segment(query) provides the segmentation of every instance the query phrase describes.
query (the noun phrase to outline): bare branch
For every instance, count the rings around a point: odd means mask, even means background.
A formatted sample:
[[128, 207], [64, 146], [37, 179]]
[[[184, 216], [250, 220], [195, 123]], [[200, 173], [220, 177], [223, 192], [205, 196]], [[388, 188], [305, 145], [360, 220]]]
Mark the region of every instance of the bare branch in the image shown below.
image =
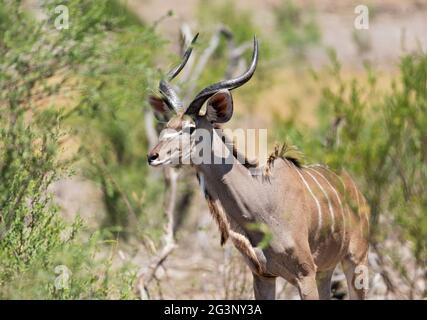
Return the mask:
[[148, 286], [155, 276], [158, 269], [176, 247], [174, 233], [175, 211], [177, 195], [177, 190], [178, 172], [172, 168], [165, 168], [164, 172], [166, 188], [166, 193], [167, 195], [165, 203], [165, 213], [167, 221], [164, 238], [164, 245], [162, 249], [151, 261], [147, 269], [141, 268], [138, 273], [137, 282], [137, 289], [139, 292], [141, 299], [145, 299], [149, 298]]
[[[383, 256], [376, 243], [372, 244], [371, 245], [371, 246], [377, 257], [377, 259], [376, 263], [378, 266], [380, 270], [381, 277], [382, 277], [387, 288], [387, 291], [391, 292], [394, 296], [401, 298], [405, 296], [404, 295], [396, 284], [393, 278], [392, 273], [393, 275], [393, 270], [391, 270], [391, 267], [387, 265]], [[373, 261], [369, 264], [374, 265]]]
[[252, 48], [252, 42], [246, 42], [236, 48], [233, 40], [228, 40], [228, 62], [227, 69], [225, 73], [225, 78], [228, 79], [233, 77], [237, 73], [241, 73], [240, 70], [246, 69], [246, 62], [243, 56], [246, 51]]
[[194, 68], [194, 70], [190, 79], [190, 85], [187, 91], [185, 101], [190, 100], [194, 92], [195, 87], [198, 79], [199, 79], [202, 72], [210, 58], [213, 54], [219, 45], [220, 39], [222, 32], [222, 28], [219, 28], [212, 36], [208, 46], [201, 55], [197, 63]]
[[[181, 46], [180, 48], [182, 54], [186, 48], [190, 45], [190, 43], [194, 36], [189, 25], [185, 23], [181, 26], [180, 30], [181, 38]], [[182, 84], [187, 82], [192, 72], [196, 58], [195, 53], [193, 53], [187, 62], [186, 67], [182, 71], [178, 82], [178, 86], [179, 88]]]

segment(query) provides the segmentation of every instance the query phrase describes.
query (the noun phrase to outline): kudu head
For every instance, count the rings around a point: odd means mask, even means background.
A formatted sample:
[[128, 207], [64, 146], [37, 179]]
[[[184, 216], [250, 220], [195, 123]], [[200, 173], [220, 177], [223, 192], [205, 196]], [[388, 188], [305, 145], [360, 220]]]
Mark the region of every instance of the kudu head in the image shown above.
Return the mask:
[[[177, 165], [187, 163], [192, 163], [191, 159], [197, 144], [201, 141], [196, 141], [195, 137], [200, 129], [211, 132], [215, 125], [229, 121], [233, 113], [233, 101], [230, 91], [239, 87], [246, 83], [253, 75], [257, 66], [258, 54], [258, 42], [254, 36], [252, 59], [248, 69], [241, 75], [233, 79], [226, 80], [215, 83], [205, 88], [199, 92], [188, 106], [184, 106], [177, 94], [169, 82], [176, 77], [184, 67], [190, 56], [192, 51], [192, 47], [198, 35], [197, 34], [184, 54], [181, 63], [172, 69], [165, 78], [160, 81], [159, 86], [160, 96], [149, 96], [149, 102], [152, 107], [157, 118], [167, 122], [165, 128], [161, 131], [157, 145], [148, 153], [147, 158], [150, 165], [154, 166]], [[200, 111], [205, 102], [207, 102], [205, 114], [201, 115]]]

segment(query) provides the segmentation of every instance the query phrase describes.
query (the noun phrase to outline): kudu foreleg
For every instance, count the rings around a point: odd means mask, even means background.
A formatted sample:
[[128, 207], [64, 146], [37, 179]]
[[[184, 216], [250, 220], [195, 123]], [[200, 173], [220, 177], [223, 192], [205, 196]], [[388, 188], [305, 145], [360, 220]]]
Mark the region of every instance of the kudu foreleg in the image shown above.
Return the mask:
[[303, 277], [298, 280], [297, 285], [301, 299], [304, 300], [317, 300], [320, 298], [319, 297], [316, 280], [316, 274], [313, 272]]

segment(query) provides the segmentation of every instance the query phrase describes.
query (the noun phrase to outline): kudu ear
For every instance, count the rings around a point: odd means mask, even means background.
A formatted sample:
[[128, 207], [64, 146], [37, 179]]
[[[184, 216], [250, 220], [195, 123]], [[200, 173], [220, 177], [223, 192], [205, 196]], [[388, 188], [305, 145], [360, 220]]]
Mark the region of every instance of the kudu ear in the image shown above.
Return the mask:
[[220, 90], [211, 97], [209, 99], [207, 102], [206, 116], [209, 121], [213, 123], [224, 123], [230, 120], [232, 116], [233, 112], [233, 102], [231, 94], [228, 90]]
[[149, 103], [153, 110], [155, 117], [160, 121], [167, 121], [169, 120], [171, 116], [171, 112], [166, 103], [163, 99], [159, 97], [154, 95], [150, 95], [148, 99]]

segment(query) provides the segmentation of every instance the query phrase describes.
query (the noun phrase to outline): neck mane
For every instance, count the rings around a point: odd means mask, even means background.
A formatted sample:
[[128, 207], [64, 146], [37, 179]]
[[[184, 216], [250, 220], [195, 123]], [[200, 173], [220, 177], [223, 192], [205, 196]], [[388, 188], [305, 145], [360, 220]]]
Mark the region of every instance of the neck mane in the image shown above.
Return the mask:
[[[268, 156], [266, 168], [264, 168], [264, 172], [270, 172], [271, 166], [276, 159], [280, 158], [286, 161], [290, 162], [298, 168], [302, 168], [302, 163], [303, 153], [294, 146], [286, 142], [281, 145], [276, 144], [273, 151]], [[241, 164], [248, 169], [253, 169], [258, 168], [263, 169], [259, 167], [259, 162], [257, 158], [250, 159], [243, 153], [238, 149], [232, 138], [229, 137], [224, 134], [221, 127], [218, 125], [214, 128], [220, 130], [224, 137], [224, 143], [232, 147], [232, 153], [234, 158], [242, 160]]]

